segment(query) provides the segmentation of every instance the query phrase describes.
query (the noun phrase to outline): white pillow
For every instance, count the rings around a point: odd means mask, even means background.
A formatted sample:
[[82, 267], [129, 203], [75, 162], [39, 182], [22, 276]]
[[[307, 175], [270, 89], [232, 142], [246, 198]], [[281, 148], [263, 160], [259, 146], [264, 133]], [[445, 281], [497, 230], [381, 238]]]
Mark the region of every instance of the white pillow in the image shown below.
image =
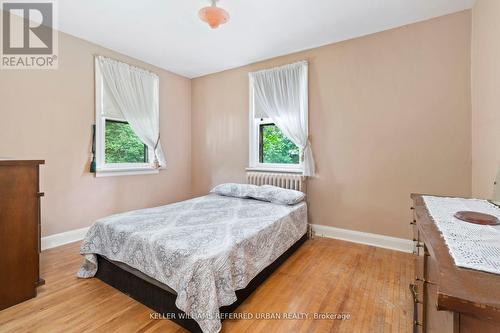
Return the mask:
[[240, 198], [249, 198], [254, 196], [259, 187], [259, 186], [248, 184], [229, 183], [225, 183], [215, 186], [210, 192], [225, 196], [228, 196]]
[[268, 185], [263, 185], [257, 188], [256, 195], [252, 196], [252, 198], [279, 204], [293, 205], [299, 203], [305, 199], [305, 194], [302, 192], [294, 190], [281, 188], [279, 187]]

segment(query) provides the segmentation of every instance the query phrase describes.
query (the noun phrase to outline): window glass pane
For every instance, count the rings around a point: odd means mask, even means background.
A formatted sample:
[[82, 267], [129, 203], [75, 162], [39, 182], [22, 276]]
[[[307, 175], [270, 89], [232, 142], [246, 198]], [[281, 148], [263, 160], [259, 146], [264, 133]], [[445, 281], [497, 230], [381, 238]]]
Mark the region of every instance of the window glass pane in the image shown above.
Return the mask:
[[262, 124], [260, 127], [260, 163], [268, 163], [291, 164], [299, 164], [299, 148], [283, 134], [279, 128], [274, 124]]
[[105, 135], [105, 163], [142, 163], [147, 162], [147, 148], [133, 131], [129, 124], [125, 122], [106, 120]]

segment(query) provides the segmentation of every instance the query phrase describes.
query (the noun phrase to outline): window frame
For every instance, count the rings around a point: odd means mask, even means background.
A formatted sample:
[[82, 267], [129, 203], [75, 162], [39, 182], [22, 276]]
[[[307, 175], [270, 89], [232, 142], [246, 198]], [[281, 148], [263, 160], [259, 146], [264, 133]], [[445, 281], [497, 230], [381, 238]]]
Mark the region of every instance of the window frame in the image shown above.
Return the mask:
[[[96, 126], [95, 137], [95, 143], [96, 177], [117, 176], [149, 174], [158, 174], [159, 170], [153, 167], [150, 162], [140, 163], [105, 163], [105, 130], [106, 120], [129, 123], [124, 118], [108, 117], [103, 114], [103, 97], [104, 91], [102, 74], [96, 57], [95, 62], [95, 122]], [[148, 161], [154, 160], [154, 156], [150, 149], [148, 149]]]
[[[299, 164], [274, 163], [260, 163], [260, 151], [261, 147], [260, 136], [260, 125], [275, 124], [270, 118], [255, 118], [255, 112], [253, 98], [253, 81], [251, 77], [249, 80], [249, 166], [246, 170], [283, 172], [292, 173], [303, 173], [303, 161], [299, 158]], [[302, 149], [299, 147], [299, 156], [302, 156]]]

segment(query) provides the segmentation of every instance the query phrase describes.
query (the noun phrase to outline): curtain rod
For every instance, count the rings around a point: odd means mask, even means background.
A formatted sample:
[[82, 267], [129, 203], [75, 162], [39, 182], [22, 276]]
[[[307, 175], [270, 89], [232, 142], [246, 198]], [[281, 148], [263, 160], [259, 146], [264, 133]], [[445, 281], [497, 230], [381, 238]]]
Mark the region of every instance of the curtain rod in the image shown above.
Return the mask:
[[249, 72], [249, 75], [258, 73], [263, 72], [275, 70], [279, 69], [283, 69], [289, 67], [298, 65], [303, 64], [307, 64], [309, 63], [308, 60], [304, 59], [305, 60], [302, 60], [287, 64], [274, 67], [257, 70], [258, 71]]
[[93, 54], [94, 58], [100, 57], [122, 63], [134, 68], [147, 72], [154, 75], [158, 76], [158, 74], [147, 69], [139, 66], [133, 65], [124, 61], [111, 57], [98, 54]]

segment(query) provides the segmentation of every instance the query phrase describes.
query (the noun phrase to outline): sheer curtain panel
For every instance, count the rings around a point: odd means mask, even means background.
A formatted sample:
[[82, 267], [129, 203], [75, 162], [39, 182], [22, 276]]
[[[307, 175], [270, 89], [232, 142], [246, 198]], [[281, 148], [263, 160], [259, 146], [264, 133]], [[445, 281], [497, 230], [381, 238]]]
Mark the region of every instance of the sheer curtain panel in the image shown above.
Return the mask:
[[301, 160], [303, 168], [303, 174], [306, 176], [313, 176], [315, 172], [314, 161], [310, 143], [308, 137], [308, 63], [305, 61], [300, 62], [272, 69], [250, 73], [250, 81], [253, 86], [253, 92], [254, 116], [260, 118], [270, 118], [283, 133], [296, 145], [301, 149]]
[[164, 154], [161, 148], [159, 126], [159, 79], [157, 75], [142, 69], [105, 57], [97, 56], [97, 63], [99, 64], [104, 83], [104, 89], [107, 89], [110, 97], [109, 102], [117, 112], [121, 113], [132, 129], [142, 142], [150, 149], [154, 152], [155, 161], [153, 161], [156, 166], [164, 167], [166, 163]]

